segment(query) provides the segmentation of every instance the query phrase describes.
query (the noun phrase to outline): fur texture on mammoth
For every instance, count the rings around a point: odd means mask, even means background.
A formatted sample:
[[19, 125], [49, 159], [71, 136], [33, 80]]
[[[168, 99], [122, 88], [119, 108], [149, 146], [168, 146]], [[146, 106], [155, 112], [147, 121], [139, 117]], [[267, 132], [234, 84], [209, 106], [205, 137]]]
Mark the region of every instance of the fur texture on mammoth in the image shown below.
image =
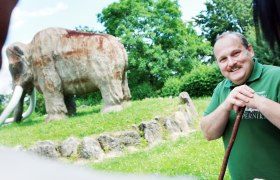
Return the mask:
[[[30, 115], [34, 109], [35, 105], [35, 89], [44, 95], [48, 121], [66, 118], [70, 114], [75, 114], [76, 110], [74, 96], [100, 90], [104, 103], [103, 112], [121, 111], [130, 99], [130, 91], [128, 86], [126, 70], [127, 70], [128, 62], [126, 50], [116, 37], [106, 34], [78, 32], [61, 28], [48, 28], [37, 33], [29, 44], [25, 44], [18, 42], [11, 44], [6, 51], [9, 61], [9, 65], [13, 80], [14, 90], [11, 100], [6, 108], [0, 117], [0, 123], [16, 121], [19, 122]], [[23, 108], [24, 98], [26, 94], [31, 95], [31, 102], [27, 112], [23, 113]], [[13, 110], [15, 118], [6, 120]]]

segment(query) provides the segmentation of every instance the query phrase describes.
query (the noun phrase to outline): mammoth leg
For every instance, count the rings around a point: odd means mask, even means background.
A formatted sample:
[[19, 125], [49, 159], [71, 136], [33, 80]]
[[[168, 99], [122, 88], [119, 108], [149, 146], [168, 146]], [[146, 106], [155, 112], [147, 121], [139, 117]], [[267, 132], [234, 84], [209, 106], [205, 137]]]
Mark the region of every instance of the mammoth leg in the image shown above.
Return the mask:
[[129, 101], [131, 97], [130, 90], [128, 86], [128, 83], [127, 76], [126, 72], [124, 72], [122, 82], [123, 99], [125, 101]]
[[50, 65], [48, 65], [48, 68], [42, 69], [42, 73], [44, 73], [39, 76], [40, 87], [43, 91], [43, 93], [45, 101], [46, 110], [48, 115], [46, 119], [47, 122], [54, 120], [58, 120], [67, 118], [66, 114], [67, 112], [66, 106], [64, 102], [64, 97], [62, 93], [62, 87], [61, 80], [59, 76], [55, 70], [55, 67], [50, 66], [53, 62], [53, 60], [50, 60]]
[[104, 82], [103, 86], [100, 87], [100, 89], [104, 103], [104, 106], [101, 111], [103, 112], [101, 113], [114, 112], [120, 111], [123, 109], [121, 105], [123, 98], [122, 86], [121, 83], [123, 83], [119, 80], [113, 80], [113, 82], [108, 82], [105, 84]]
[[64, 100], [68, 113], [66, 113], [70, 116], [76, 115], [76, 102], [75, 104], [76, 97], [73, 95], [66, 95], [64, 96]]
[[127, 74], [124, 71], [122, 82], [122, 90], [123, 94], [122, 105], [124, 108], [129, 106], [131, 105], [130, 100], [131, 96], [129, 87], [128, 86]]

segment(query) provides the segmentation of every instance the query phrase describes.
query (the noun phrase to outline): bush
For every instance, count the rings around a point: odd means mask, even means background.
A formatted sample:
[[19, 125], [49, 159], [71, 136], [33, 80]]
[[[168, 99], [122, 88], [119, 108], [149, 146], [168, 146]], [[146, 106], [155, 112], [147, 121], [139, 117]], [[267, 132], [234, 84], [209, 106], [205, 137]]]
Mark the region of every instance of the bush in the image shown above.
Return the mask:
[[190, 72], [181, 77], [181, 81], [182, 85], [181, 87], [181, 91], [185, 91], [189, 93], [190, 96], [198, 97], [201, 96], [208, 96], [212, 95], [214, 89], [218, 83], [224, 79], [224, 78], [220, 72], [219, 68], [215, 65], [204, 65], [202, 64], [197, 67]]
[[131, 94], [133, 100], [139, 100], [149, 97], [154, 97], [156, 95], [155, 91], [155, 87], [154, 87], [150, 84], [146, 82], [143, 83], [135, 86], [134, 86], [130, 88]]
[[181, 90], [181, 88], [182, 84], [179, 78], [176, 78], [172, 77], [174, 78], [169, 78], [164, 84], [163, 88], [161, 89], [160, 96], [166, 97], [169, 96], [178, 96], [180, 94]]
[[35, 112], [40, 115], [44, 115], [46, 114], [46, 110], [45, 105], [44, 96], [41, 94], [37, 92], [36, 93], [36, 103]]
[[102, 102], [102, 96], [100, 91], [96, 91], [98, 92], [95, 92], [83, 95], [77, 95], [76, 98], [76, 104], [78, 108], [80, 106], [83, 105], [91, 106], [99, 104]]
[[[101, 103], [102, 99], [100, 91], [96, 92], [83, 95], [80, 95], [76, 96], [76, 105], [77, 107], [83, 105], [91, 106], [96, 105]], [[46, 111], [44, 97], [43, 95], [37, 92], [36, 95], [36, 103], [35, 112], [39, 114], [39, 115], [43, 115], [47, 113]]]

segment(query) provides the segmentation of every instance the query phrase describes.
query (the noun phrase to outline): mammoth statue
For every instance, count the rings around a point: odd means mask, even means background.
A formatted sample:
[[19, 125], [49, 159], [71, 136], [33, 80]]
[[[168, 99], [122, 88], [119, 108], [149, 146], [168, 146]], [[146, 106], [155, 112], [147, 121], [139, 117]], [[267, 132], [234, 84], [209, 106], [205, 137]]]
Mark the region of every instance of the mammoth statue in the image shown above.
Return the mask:
[[[76, 110], [74, 96], [100, 90], [104, 103], [103, 112], [119, 111], [123, 109], [124, 104], [130, 100], [130, 91], [128, 85], [126, 73], [128, 62], [126, 50], [116, 37], [106, 34], [90, 33], [80, 32], [59, 28], [48, 28], [37, 33], [29, 44], [25, 44], [17, 42], [9, 46], [6, 51], [9, 61], [9, 66], [13, 81], [14, 89], [12, 98], [0, 117], [0, 124], [6, 121], [7, 117], [14, 111], [14, 117], [12, 121], [20, 122], [24, 118], [31, 114], [35, 105], [35, 88], [44, 95], [46, 110], [48, 115], [46, 120], [48, 121], [66, 118], [70, 114], [74, 114]], [[23, 108], [24, 98], [26, 94], [31, 95], [31, 100], [27, 112], [23, 113]]]

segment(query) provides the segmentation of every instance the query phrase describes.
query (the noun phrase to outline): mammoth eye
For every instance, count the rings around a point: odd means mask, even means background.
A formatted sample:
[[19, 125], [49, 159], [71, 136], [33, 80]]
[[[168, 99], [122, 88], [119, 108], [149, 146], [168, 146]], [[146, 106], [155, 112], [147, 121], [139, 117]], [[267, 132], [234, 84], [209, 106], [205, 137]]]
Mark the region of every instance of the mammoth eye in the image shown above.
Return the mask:
[[24, 52], [17, 46], [14, 47], [14, 51], [17, 55], [21, 56], [24, 55]]

